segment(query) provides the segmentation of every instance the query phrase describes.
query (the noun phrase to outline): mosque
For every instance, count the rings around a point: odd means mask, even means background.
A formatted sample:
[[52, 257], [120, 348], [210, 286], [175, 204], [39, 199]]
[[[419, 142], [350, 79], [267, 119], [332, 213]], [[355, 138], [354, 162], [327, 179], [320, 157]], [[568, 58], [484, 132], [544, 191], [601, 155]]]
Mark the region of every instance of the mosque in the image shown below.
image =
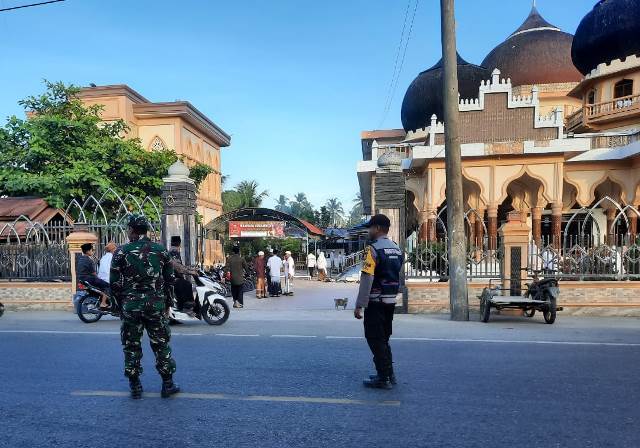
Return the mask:
[[[603, 242], [611, 242], [614, 234], [636, 235], [640, 203], [640, 4], [640, 0], [599, 0], [582, 20], [573, 36], [545, 20], [535, 6], [520, 26], [502, 42], [490, 51], [479, 66], [458, 57], [459, 107], [461, 130], [463, 186], [468, 236], [476, 244], [493, 250], [498, 244], [498, 230], [510, 211], [518, 211], [531, 229], [531, 237], [537, 244], [546, 239], [557, 242], [567, 234], [586, 232]], [[356, 165], [360, 188], [367, 214], [376, 212], [376, 173], [379, 157], [392, 152], [400, 156], [405, 179], [407, 216], [406, 235], [422, 241], [435, 241], [446, 233], [446, 208], [443, 106], [443, 65], [440, 61], [416, 77], [406, 90], [401, 111], [402, 129], [363, 131], [361, 137], [363, 159]], [[587, 226], [579, 225], [586, 220], [593, 221]]]

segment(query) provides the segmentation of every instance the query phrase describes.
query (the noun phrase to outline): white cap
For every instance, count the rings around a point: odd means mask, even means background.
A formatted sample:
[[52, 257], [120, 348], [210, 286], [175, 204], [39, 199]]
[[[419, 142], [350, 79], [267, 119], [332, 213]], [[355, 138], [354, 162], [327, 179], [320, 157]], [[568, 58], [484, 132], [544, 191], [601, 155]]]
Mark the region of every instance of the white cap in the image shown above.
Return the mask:
[[285, 254], [290, 255], [291, 255], [291, 252], [290, 251], [286, 251]]
[[258, 254], [260, 256], [264, 256], [264, 252], [263, 251], [259, 251]]

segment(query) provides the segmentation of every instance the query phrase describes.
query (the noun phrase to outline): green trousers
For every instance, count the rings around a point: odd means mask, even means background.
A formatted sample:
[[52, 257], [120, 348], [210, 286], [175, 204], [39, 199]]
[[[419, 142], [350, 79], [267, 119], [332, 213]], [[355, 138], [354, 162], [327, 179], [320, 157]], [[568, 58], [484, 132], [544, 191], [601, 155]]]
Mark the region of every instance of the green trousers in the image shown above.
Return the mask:
[[156, 369], [163, 378], [171, 377], [176, 369], [176, 364], [171, 354], [170, 339], [171, 333], [167, 320], [164, 315], [164, 303], [160, 301], [134, 300], [127, 300], [123, 305], [121, 329], [121, 338], [124, 355], [124, 373], [127, 378], [139, 377], [143, 370], [141, 360], [143, 355], [141, 343], [144, 329], [146, 330], [156, 359]]

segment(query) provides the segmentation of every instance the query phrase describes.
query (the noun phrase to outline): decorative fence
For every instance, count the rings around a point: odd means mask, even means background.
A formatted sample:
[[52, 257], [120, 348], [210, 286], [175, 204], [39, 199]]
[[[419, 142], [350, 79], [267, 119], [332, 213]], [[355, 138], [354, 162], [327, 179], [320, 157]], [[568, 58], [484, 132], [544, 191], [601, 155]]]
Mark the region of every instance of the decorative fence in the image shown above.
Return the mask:
[[109, 188], [99, 197], [91, 196], [82, 202], [73, 199], [64, 211], [64, 220], [44, 224], [32, 221], [27, 216], [21, 216], [12, 222], [3, 225], [0, 229], [0, 280], [53, 281], [69, 281], [71, 274], [70, 262], [66, 238], [73, 231], [82, 228], [99, 236], [95, 254], [98, 260], [102, 255], [104, 247], [108, 242], [112, 241], [119, 245], [127, 242], [127, 223], [128, 215], [133, 212], [145, 215], [150, 223], [149, 236], [155, 240], [160, 240], [160, 211], [152, 199], [147, 197], [141, 201], [130, 195], [122, 197]]
[[[409, 242], [406, 249], [405, 278], [410, 279], [419, 279], [431, 282], [437, 282], [448, 281], [449, 259], [448, 255], [447, 238], [429, 242]], [[503, 251], [488, 249], [488, 240], [485, 236], [482, 247], [467, 243], [467, 255], [466, 259], [467, 277], [469, 281], [490, 279], [500, 277]]]

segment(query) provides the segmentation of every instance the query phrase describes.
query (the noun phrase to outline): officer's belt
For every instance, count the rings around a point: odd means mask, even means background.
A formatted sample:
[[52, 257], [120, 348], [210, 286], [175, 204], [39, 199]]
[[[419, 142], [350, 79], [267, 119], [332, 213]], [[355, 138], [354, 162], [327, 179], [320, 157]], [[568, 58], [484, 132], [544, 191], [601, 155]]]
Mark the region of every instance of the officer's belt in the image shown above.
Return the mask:
[[369, 302], [372, 303], [380, 303], [391, 304], [395, 304], [397, 301], [396, 297], [377, 297], [375, 298], [369, 298]]

